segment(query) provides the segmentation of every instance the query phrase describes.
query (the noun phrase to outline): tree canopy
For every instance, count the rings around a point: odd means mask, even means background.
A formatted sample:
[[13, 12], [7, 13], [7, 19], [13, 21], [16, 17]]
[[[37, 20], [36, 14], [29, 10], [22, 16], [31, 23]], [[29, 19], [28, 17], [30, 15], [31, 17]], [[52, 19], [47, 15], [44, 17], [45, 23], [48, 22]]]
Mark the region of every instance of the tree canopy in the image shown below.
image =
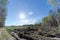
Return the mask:
[[0, 26], [3, 27], [4, 25], [7, 13], [7, 0], [0, 0]]

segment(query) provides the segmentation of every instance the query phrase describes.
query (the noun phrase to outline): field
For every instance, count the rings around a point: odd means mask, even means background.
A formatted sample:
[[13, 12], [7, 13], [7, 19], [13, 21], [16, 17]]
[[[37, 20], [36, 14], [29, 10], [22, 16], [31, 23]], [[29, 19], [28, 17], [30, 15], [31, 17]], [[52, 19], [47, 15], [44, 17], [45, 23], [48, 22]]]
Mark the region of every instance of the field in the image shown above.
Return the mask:
[[9, 40], [7, 39], [11, 40], [15, 39], [9, 34], [7, 30], [9, 30], [20, 29], [27, 28], [25, 27], [2, 27], [4, 28], [0, 28], [0, 40]]

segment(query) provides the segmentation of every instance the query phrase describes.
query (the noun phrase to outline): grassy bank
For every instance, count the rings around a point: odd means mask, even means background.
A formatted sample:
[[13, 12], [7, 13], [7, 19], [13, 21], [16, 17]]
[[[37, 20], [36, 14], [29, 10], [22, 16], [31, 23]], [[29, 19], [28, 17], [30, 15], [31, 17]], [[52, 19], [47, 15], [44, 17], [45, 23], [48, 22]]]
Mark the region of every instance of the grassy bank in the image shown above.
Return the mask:
[[4, 28], [0, 28], [1, 33], [0, 34], [0, 40], [7, 40], [11, 37], [12, 37], [7, 31], [5, 27]]

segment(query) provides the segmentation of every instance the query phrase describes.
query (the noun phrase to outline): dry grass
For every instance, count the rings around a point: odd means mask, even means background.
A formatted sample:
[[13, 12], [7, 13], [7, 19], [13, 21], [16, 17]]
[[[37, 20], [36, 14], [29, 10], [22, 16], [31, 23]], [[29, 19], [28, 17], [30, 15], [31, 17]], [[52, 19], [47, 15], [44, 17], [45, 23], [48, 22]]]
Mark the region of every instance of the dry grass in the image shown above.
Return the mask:
[[8, 40], [11, 36], [6, 30], [5, 26], [4, 28], [0, 28], [1, 32], [2, 31], [0, 36], [0, 40]]

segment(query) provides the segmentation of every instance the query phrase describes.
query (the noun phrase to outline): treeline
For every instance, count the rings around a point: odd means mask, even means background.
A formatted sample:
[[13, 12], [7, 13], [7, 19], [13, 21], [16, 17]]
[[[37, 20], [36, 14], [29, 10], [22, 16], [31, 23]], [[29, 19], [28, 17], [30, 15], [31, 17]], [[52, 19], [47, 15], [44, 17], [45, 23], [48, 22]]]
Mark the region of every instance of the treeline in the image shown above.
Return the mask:
[[[49, 10], [49, 15], [43, 18], [42, 17], [42, 21], [43, 22], [39, 23], [40, 27], [40, 30], [42, 30], [42, 32], [46, 32], [50, 34], [52, 33], [52, 34], [56, 33], [60, 33], [60, 9], [57, 9], [57, 13], [56, 14], [53, 10]], [[35, 25], [36, 25], [36, 24], [35, 23]]]
[[53, 8], [51, 11], [50, 9], [48, 15], [49, 13], [49, 15], [43, 18], [42, 17], [42, 22], [39, 24], [41, 25], [40, 28], [43, 32], [46, 32], [50, 34], [52, 33], [52, 34], [56, 33], [60, 33], [60, 1], [58, 0], [48, 0], [48, 2]]

